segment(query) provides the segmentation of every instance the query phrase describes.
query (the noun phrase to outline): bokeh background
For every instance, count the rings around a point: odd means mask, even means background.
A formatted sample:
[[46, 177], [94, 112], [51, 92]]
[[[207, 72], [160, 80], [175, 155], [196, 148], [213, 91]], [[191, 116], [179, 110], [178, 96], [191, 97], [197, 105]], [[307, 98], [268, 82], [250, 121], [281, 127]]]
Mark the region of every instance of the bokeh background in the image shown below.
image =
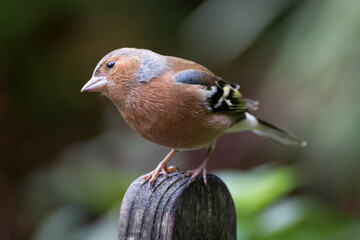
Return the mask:
[[[209, 170], [219, 176], [227, 183], [236, 204], [239, 240], [292, 239], [358, 239], [360, 232], [359, 220], [360, 210], [360, 106], [360, 0], [308, 0], [168, 1], [139, 1], [1, 0], [0, 6], [0, 240], [71, 240], [116, 239], [118, 212], [122, 197], [130, 183], [137, 177], [153, 169], [168, 150], [150, 143], [136, 135], [125, 123], [109, 100], [97, 94], [80, 94], [81, 87], [86, 83], [99, 59], [111, 50], [122, 47], [146, 48], [167, 55], [173, 55], [197, 61], [225, 79], [241, 84], [242, 93], [247, 97], [259, 100], [261, 104], [256, 115], [289, 130], [308, 141], [308, 147], [301, 149], [281, 146], [250, 133], [230, 134], [221, 137], [209, 163]], [[184, 170], [196, 167], [202, 161], [204, 150], [179, 153], [171, 162]]]

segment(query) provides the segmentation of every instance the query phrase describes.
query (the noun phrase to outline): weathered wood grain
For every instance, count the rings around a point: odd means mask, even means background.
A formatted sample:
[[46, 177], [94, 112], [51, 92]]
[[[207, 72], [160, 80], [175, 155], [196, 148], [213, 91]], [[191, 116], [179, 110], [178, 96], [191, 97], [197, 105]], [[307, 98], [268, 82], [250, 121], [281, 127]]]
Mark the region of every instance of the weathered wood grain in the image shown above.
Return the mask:
[[171, 173], [167, 179], [161, 175], [152, 188], [148, 183], [143, 184], [139, 184], [139, 178], [132, 183], [125, 195], [120, 210], [118, 240], [129, 239], [135, 240], [140, 239], [221, 239], [236, 239], [236, 219], [233, 201], [227, 188], [223, 182], [217, 177], [210, 174], [207, 176], [208, 180], [208, 187], [205, 186], [200, 176], [188, 187], [188, 177], [182, 179], [182, 173]]

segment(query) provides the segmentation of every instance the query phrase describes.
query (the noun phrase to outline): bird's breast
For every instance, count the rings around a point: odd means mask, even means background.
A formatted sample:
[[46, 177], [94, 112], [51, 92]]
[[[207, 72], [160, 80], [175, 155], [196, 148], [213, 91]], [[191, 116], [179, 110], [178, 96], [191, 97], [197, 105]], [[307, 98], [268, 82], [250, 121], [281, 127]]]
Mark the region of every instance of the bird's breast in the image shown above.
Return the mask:
[[194, 86], [185, 84], [174, 83], [167, 81], [162, 81], [161, 89], [158, 88], [159, 84], [156, 84], [157, 78], [140, 86], [142, 91], [133, 90], [127, 97], [122, 106], [117, 106], [120, 112], [127, 123], [140, 135], [148, 140], [160, 145], [170, 148], [181, 149], [192, 149], [201, 148], [207, 146], [216, 140], [231, 124], [231, 118], [227, 115], [211, 113], [206, 110], [204, 103], [205, 99], [200, 91], [194, 91]]

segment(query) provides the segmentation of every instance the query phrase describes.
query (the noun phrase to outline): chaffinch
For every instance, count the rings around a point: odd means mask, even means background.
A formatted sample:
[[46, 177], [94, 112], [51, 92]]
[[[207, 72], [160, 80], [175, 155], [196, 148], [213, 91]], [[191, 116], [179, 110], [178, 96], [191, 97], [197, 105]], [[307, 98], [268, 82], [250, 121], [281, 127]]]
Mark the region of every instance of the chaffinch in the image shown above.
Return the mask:
[[198, 168], [186, 172], [184, 176], [191, 176], [189, 184], [195, 180], [198, 175], [202, 174], [204, 183], [206, 184], [206, 165], [210, 155], [214, 149], [217, 138], [223, 134], [229, 132], [251, 131], [281, 144], [295, 146], [306, 146], [305, 141], [275, 126], [253, 116], [249, 112], [257, 109], [258, 102], [243, 97], [239, 90], [240, 86], [226, 81], [214, 74], [206, 68], [192, 61], [170, 56], [164, 56], [146, 49], [122, 48], [110, 52], [99, 61], [90, 80], [84, 86], [80, 92], [101, 92], [114, 103], [125, 120], [137, 133], [146, 139], [162, 146], [172, 149], [168, 155], [162, 160], [155, 170], [143, 176], [142, 180], [146, 181], [150, 179], [149, 184], [153, 185], [160, 174], [166, 175], [171, 172], [177, 171], [175, 167], [167, 167], [167, 163], [178, 151], [207, 148], [207, 152], [204, 160]]

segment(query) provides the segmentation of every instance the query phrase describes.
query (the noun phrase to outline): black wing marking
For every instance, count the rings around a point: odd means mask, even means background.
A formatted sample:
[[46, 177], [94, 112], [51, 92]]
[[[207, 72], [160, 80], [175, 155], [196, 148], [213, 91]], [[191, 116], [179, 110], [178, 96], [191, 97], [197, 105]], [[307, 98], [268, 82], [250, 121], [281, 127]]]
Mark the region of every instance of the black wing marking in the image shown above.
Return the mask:
[[244, 112], [247, 108], [247, 104], [246, 100], [242, 96], [242, 95], [239, 91], [240, 86], [236, 84], [229, 83], [222, 79], [220, 79], [215, 83], [216, 85], [212, 89], [213, 94], [209, 95], [209, 100], [210, 108], [215, 112], [222, 112], [235, 113]]
[[239, 91], [240, 86], [236, 84], [227, 82], [224, 80], [214, 75], [204, 72], [196, 70], [187, 70], [179, 72], [175, 76], [175, 81], [179, 83], [201, 85], [205, 87], [207, 91], [207, 105], [209, 111], [216, 112], [220, 112], [228, 114], [237, 114], [245, 111], [253, 104], [249, 104]]

